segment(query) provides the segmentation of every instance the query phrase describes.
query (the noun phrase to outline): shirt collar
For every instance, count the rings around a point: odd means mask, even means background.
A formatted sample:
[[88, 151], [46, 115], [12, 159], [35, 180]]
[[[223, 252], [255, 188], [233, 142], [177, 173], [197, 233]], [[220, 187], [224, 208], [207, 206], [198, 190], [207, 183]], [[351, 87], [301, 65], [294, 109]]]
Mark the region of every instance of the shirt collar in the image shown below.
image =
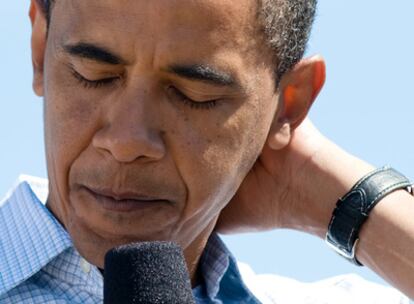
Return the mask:
[[254, 296], [246, 286], [243, 281], [237, 265], [237, 261], [221, 239], [215, 232], [210, 237], [205, 248], [200, 261], [201, 274], [204, 281], [205, 292], [210, 300], [215, 304], [215, 300], [220, 300], [216, 303], [259, 303]]
[[212, 300], [216, 297], [219, 291], [220, 287], [220, 282], [228, 269], [230, 261], [231, 255], [227, 248], [221, 240], [215, 233], [209, 239], [204, 250], [203, 254], [200, 259], [201, 274], [203, 278], [207, 294]]
[[68, 234], [44, 205], [47, 191], [47, 181], [37, 178], [31, 178], [26, 176], [22, 176], [14, 188], [0, 204], [0, 295], [15, 287], [32, 276], [40, 270], [56, 257], [68, 248], [72, 246], [71, 240]]

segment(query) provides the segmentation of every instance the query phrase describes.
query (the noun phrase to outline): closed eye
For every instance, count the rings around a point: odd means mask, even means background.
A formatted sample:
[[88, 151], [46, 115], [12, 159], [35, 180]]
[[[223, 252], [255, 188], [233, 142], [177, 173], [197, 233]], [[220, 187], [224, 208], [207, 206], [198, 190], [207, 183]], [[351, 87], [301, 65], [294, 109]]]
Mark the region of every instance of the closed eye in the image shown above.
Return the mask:
[[173, 86], [169, 86], [167, 89], [168, 95], [172, 98], [178, 100], [184, 104], [184, 105], [188, 106], [193, 109], [211, 109], [218, 105], [217, 104], [218, 100], [217, 99], [200, 101], [196, 101], [190, 98]]
[[121, 78], [118, 76], [114, 77], [102, 78], [104, 79], [91, 80], [85, 77], [78, 72], [74, 69], [72, 67], [71, 71], [76, 80], [83, 86], [88, 89], [96, 89], [113, 84]]

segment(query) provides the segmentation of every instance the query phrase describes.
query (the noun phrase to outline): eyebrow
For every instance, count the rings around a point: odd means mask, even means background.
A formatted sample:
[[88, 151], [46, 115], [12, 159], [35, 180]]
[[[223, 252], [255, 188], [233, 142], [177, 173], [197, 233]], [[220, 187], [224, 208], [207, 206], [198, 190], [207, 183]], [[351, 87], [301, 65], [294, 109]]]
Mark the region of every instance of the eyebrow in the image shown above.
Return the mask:
[[218, 86], [225, 86], [240, 87], [240, 86], [234, 77], [230, 74], [225, 72], [206, 65], [197, 64], [195, 65], [175, 65], [171, 66], [168, 70], [169, 72], [181, 77], [191, 80], [199, 81], [207, 83]]
[[77, 57], [84, 58], [103, 63], [114, 65], [124, 64], [127, 62], [121, 58], [121, 56], [115, 54], [103, 47], [96, 45], [88, 43], [81, 43], [83, 42], [74, 44], [64, 45], [63, 49], [69, 54]]
[[[202, 64], [182, 65], [179, 64], [169, 67], [167, 71], [177, 75], [177, 76], [191, 80], [199, 81], [218, 86], [223, 86], [240, 87], [240, 85], [232, 75], [226, 72], [217, 69], [211, 66]], [[123, 59], [118, 55], [103, 47], [89, 43], [80, 42], [80, 43], [64, 45], [63, 49], [70, 55], [112, 65], [126, 64], [126, 60]]]

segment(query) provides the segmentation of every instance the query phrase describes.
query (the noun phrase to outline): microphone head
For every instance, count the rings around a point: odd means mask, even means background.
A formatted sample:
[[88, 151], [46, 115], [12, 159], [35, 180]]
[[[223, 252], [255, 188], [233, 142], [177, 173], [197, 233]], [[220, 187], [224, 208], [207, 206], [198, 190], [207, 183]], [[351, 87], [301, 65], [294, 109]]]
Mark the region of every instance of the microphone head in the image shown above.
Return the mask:
[[171, 304], [178, 303], [182, 304], [191, 303], [195, 303], [192, 292], [190, 279], [182, 251], [180, 247], [174, 243], [170, 242], [145, 242], [125, 245], [110, 250], [105, 256], [104, 281], [104, 304], [127, 304], [136, 303], [157, 304], [166, 303]]

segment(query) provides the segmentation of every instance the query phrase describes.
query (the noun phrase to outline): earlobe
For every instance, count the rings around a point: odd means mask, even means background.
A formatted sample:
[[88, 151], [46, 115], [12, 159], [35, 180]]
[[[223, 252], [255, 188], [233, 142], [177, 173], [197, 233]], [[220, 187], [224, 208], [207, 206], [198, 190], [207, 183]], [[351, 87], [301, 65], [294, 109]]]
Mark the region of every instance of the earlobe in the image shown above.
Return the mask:
[[33, 74], [34, 72], [33, 81], [33, 88], [35, 93], [39, 96], [43, 96], [44, 69], [44, 60], [46, 44], [47, 26], [46, 19], [42, 10], [36, 0], [32, 0], [30, 8], [29, 15], [32, 26], [32, 31], [31, 44], [32, 52]]
[[279, 129], [268, 137], [268, 144], [271, 149], [276, 150], [280, 150], [287, 146], [289, 144], [291, 137], [291, 127], [289, 123], [286, 122], [282, 124], [282, 125]]
[[275, 116], [272, 127], [269, 134], [268, 141], [268, 146], [274, 150], [278, 150], [282, 149], [288, 145], [291, 139], [292, 132], [306, 117], [314, 101], [324, 85], [326, 76], [326, 70], [325, 63], [322, 57], [315, 56], [301, 61], [290, 71], [283, 77], [279, 90], [279, 110]]

